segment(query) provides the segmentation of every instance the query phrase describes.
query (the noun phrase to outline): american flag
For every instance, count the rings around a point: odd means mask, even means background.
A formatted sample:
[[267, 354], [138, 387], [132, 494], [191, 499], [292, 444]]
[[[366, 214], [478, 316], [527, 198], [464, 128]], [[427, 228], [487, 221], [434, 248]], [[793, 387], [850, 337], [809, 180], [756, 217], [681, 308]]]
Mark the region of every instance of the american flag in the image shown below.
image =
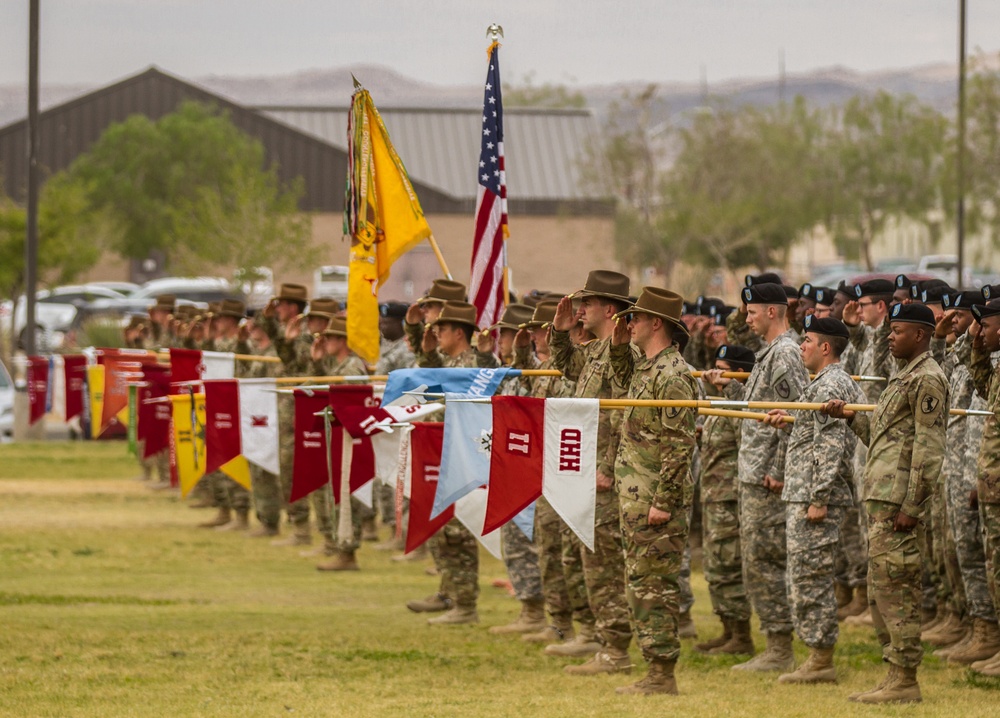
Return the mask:
[[475, 235], [471, 266], [470, 301], [477, 307], [477, 319], [480, 327], [486, 327], [500, 320], [505, 304], [503, 276], [506, 259], [504, 240], [508, 235], [507, 198], [503, 141], [502, 106], [497, 43], [490, 48], [489, 65], [485, 87], [482, 123], [482, 140], [478, 171], [478, 188]]

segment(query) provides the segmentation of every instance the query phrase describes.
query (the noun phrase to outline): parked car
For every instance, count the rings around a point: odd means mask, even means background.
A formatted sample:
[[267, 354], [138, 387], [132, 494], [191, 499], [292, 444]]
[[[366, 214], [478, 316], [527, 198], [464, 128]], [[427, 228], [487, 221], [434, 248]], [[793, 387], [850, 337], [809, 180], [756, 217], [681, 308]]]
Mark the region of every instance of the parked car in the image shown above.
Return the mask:
[[0, 443], [13, 440], [14, 422], [14, 407], [15, 387], [11, 376], [0, 360]]
[[346, 305], [348, 290], [348, 267], [343, 265], [328, 265], [315, 269], [314, 274], [314, 297], [330, 297]]
[[208, 303], [230, 299], [244, 300], [244, 293], [227, 280], [219, 277], [170, 277], [148, 281], [138, 290], [128, 297], [98, 301], [90, 303], [90, 309], [96, 313], [111, 313], [116, 311], [123, 315], [137, 315], [145, 314], [150, 306], [154, 304], [157, 296], [165, 294], [172, 294], [180, 300], [186, 300], [204, 308]]
[[118, 292], [124, 296], [129, 296], [140, 289], [141, 285], [132, 282], [116, 281], [101, 281], [99, 282], [92, 282], [91, 284], [111, 289]]

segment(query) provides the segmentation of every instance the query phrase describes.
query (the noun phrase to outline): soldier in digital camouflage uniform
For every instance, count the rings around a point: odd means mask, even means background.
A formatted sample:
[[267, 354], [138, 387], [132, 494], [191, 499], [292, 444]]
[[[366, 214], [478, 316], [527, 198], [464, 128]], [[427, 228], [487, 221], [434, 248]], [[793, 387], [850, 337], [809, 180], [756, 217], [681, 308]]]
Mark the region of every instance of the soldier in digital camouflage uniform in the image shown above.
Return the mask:
[[[365, 376], [369, 373], [363, 360], [348, 349], [347, 338], [347, 318], [335, 315], [330, 320], [327, 328], [314, 338], [310, 351], [311, 363], [311, 373], [316, 376]], [[329, 522], [334, 549], [331, 560], [317, 565], [319, 571], [349, 571], [358, 570], [356, 554], [361, 542], [363, 522], [374, 517], [374, 512], [352, 495], [347, 499], [350, 503], [351, 538], [345, 541], [338, 536], [338, 529], [342, 507], [334, 504], [331, 489]], [[322, 527], [322, 519], [318, 516], [318, 521]]]
[[[403, 324], [408, 306], [399, 302], [380, 303], [380, 314], [379, 325], [381, 338], [380, 345], [380, 354], [375, 369], [375, 375], [387, 375], [392, 371], [416, 366], [414, 354], [405, 335]], [[394, 487], [378, 481], [375, 490], [375, 500], [382, 523], [391, 529], [393, 535], [389, 540], [376, 546], [376, 548], [402, 551], [405, 546], [405, 532], [396, 539], [396, 492]], [[404, 499], [402, 509], [404, 528], [407, 523], [408, 501]]]
[[[568, 641], [574, 637], [574, 619], [580, 626], [580, 631], [593, 639], [594, 617], [588, 602], [582, 567], [579, 562], [579, 540], [543, 496], [536, 501], [534, 529], [538, 551], [539, 567], [545, 608], [551, 623], [539, 632], [525, 634], [522, 640], [547, 644]], [[536, 306], [530, 321], [525, 323], [516, 336], [514, 345], [515, 355], [514, 368], [545, 370], [553, 368], [548, 339], [558, 300], [542, 300]], [[564, 377], [552, 376], [523, 376], [529, 397], [542, 398], [568, 398], [574, 396], [575, 384]], [[572, 559], [564, 565], [563, 555]], [[592, 652], [600, 648], [595, 643]]]
[[[252, 494], [255, 513], [260, 525], [248, 534], [252, 538], [272, 537], [278, 535], [283, 501], [279, 476], [251, 462], [250, 467]], [[249, 378], [273, 378], [280, 375], [281, 366], [280, 361], [267, 361], [267, 359], [279, 359], [266, 332], [252, 321], [248, 323], [249, 339], [249, 354], [261, 357], [261, 360], [248, 362], [245, 376]]]
[[[959, 587], [972, 628], [961, 642], [935, 652], [950, 662], [966, 665], [991, 657], [1000, 650], [1000, 633], [997, 626], [997, 614], [989, 593], [979, 511], [970, 505], [970, 493], [976, 489], [975, 474], [968, 470], [971, 443], [978, 449], [982, 423], [981, 418], [953, 415], [948, 418], [948, 449], [944, 466], [944, 487], [950, 533], [955, 552], [955, 561], [946, 563], [952, 585]], [[947, 314], [937, 331], [945, 321], [957, 338], [942, 368], [948, 378], [952, 408], [967, 409], [981, 407], [969, 367], [972, 349], [972, 338], [968, 331], [973, 322], [972, 307], [981, 301], [981, 294], [977, 292], [947, 293], [942, 299]]]
[[[785, 506], [780, 497], [784, 471], [786, 435], [758, 422], [745, 421], [742, 426], [739, 456], [739, 491], [741, 536], [746, 589], [767, 640], [767, 649], [748, 661], [734, 666], [734, 670], [765, 671], [787, 671], [794, 667], [791, 632], [793, 628], [786, 583]], [[724, 378], [718, 370], [707, 372], [704, 378], [721, 387], [728, 399], [758, 401], [796, 401], [808, 382], [808, 375], [802, 362], [795, 333], [787, 325], [787, 296], [781, 284], [756, 283], [744, 289], [741, 298], [746, 308], [748, 326], [767, 343], [757, 354], [755, 366], [745, 386]]]
[[[534, 534], [530, 540], [512, 520], [500, 527], [502, 555], [515, 596], [521, 604], [520, 615], [510, 624], [490, 627], [489, 632], [496, 635], [536, 633], [546, 627], [544, 600], [539, 562], [539, 550]], [[506, 307], [499, 322], [486, 329], [482, 333], [497, 331], [499, 352], [503, 366], [513, 362], [514, 339], [522, 324], [530, 321], [533, 314], [532, 308], [525, 304], [513, 303]], [[522, 376], [504, 378], [496, 394], [507, 396], [527, 396], [530, 392]]]
[[[620, 412], [601, 410], [598, 427], [594, 551], [581, 550], [581, 556], [590, 607], [595, 617], [596, 639], [603, 648], [584, 664], [566, 667], [566, 672], [575, 675], [588, 675], [629, 671], [631, 667], [628, 649], [632, 636], [623, 575], [625, 571], [618, 496], [614, 490], [614, 472]], [[610, 360], [610, 340], [614, 325], [614, 314], [629, 307], [629, 280], [625, 275], [604, 270], [590, 272], [584, 289], [575, 293], [580, 299], [580, 308], [574, 312], [571, 296], [560, 299], [552, 325], [551, 344], [553, 364], [568, 379], [576, 382], [576, 398], [611, 398], [614, 387], [614, 375]], [[564, 644], [554, 644], [545, 648], [548, 655], [575, 655], [581, 642], [594, 643], [579, 633], [574, 640]], [[568, 334], [581, 318], [586, 329], [598, 337], [584, 346], [573, 345]]]
[[922, 700], [916, 672], [924, 654], [920, 639], [921, 623], [923, 530], [929, 514], [930, 495], [943, 464], [949, 401], [947, 379], [929, 351], [935, 324], [932, 310], [920, 304], [895, 304], [890, 314], [891, 329], [888, 341], [891, 353], [904, 364], [889, 383], [871, 416], [845, 410], [843, 401], [830, 401], [822, 410], [835, 418], [847, 418], [852, 429], [869, 448], [864, 484], [864, 500], [869, 522], [869, 596], [877, 636], [883, 647], [883, 659], [889, 663], [889, 672], [881, 684], [869, 691], [852, 694], [850, 700], [865, 703], [913, 702]]
[[[692, 459], [695, 448], [695, 408], [667, 407], [630, 407], [623, 410], [621, 433], [615, 464], [615, 478], [625, 550], [626, 590], [635, 638], [650, 669], [644, 679], [616, 691], [625, 694], [677, 694], [674, 668], [681, 652], [678, 628], [680, 613], [680, 571], [688, 539], [689, 515], [693, 498]], [[631, 318], [626, 325], [623, 313], [613, 335], [610, 355], [616, 382], [630, 400], [671, 400], [692, 401], [698, 398], [697, 384], [679, 350], [677, 338], [687, 332], [680, 320], [682, 297], [668, 290], [645, 286], [635, 305], [627, 310]]]
[[[476, 537], [453, 517], [433, 539], [437, 543], [435, 559], [440, 572], [440, 587], [437, 595], [445, 605], [451, 605], [450, 609], [440, 616], [427, 620], [431, 625], [453, 625], [475, 623], [479, 620], [476, 606], [479, 592], [478, 575], [478, 547]], [[423, 367], [495, 367], [499, 364], [492, 350], [492, 340], [478, 333], [475, 306], [465, 302], [446, 301], [436, 319], [429, 323], [421, 343], [418, 364]], [[477, 343], [476, 350], [470, 345], [475, 335]]]
[[[731, 313], [726, 319], [727, 337], [727, 343], [744, 346], [756, 352], [764, 348], [765, 344], [759, 335], [754, 332], [747, 322], [746, 303], [737, 306], [737, 311]], [[760, 275], [745, 275], [745, 285], [749, 287], [755, 284], [774, 284], [781, 285], [781, 277], [774, 273], [764, 273]]]
[[[997, 418], [1000, 413], [1000, 382], [991, 355], [1000, 350], [1000, 299], [989, 299], [994, 293], [995, 286], [991, 285], [982, 290], [986, 304], [974, 306], [973, 313], [977, 323], [972, 327], [973, 339], [970, 368], [977, 392], [986, 400], [986, 408], [993, 413], [985, 419], [977, 466], [977, 482], [975, 491], [970, 497], [972, 503], [978, 506], [984, 539], [984, 547], [988, 585], [995, 609], [1000, 613], [1000, 425]], [[1000, 677], [1000, 651], [993, 656], [971, 664], [972, 670], [987, 676]]]
[[[706, 416], [700, 434], [700, 454], [701, 458], [700, 491], [702, 505], [703, 537], [702, 544], [704, 573], [714, 611], [723, 623], [723, 635], [695, 646], [696, 651], [714, 654], [754, 654], [750, 628], [751, 608], [744, 584], [738, 501], [738, 457], [741, 421], [732, 417]], [[755, 361], [753, 352], [745, 347], [724, 344], [717, 350], [714, 368], [724, 371], [752, 371]]]
[[[795, 425], [781, 424], [788, 412], [772, 409], [767, 422], [781, 430], [791, 430], [786, 449], [785, 476], [782, 498], [786, 503], [787, 581], [795, 631], [810, 650], [809, 657], [797, 670], [779, 676], [780, 683], [805, 683], [836, 682], [833, 654], [838, 635], [837, 604], [834, 588], [836, 547], [840, 540], [839, 531], [845, 509], [854, 503], [853, 460], [857, 438], [844, 422], [817, 411], [794, 411]], [[800, 349], [804, 365], [815, 377], [801, 394], [799, 402], [812, 403], [836, 399], [849, 403], [864, 402], [864, 394], [839, 363], [839, 357], [850, 341], [847, 327], [837, 319], [806, 316], [804, 320], [804, 340]]]

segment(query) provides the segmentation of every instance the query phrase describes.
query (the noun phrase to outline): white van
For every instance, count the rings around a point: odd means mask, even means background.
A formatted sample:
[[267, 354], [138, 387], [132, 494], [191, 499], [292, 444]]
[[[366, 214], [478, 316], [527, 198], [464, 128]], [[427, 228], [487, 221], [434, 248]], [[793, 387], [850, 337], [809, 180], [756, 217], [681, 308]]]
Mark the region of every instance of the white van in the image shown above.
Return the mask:
[[314, 297], [329, 297], [346, 304], [348, 289], [348, 266], [342, 265], [327, 265], [314, 270]]

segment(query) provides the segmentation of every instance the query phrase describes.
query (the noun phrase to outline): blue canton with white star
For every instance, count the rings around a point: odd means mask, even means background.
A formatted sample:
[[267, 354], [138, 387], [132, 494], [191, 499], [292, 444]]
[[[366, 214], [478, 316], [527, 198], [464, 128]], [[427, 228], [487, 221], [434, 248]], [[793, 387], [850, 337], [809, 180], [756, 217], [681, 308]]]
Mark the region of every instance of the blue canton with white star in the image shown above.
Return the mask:
[[482, 122], [482, 142], [479, 166], [478, 182], [498, 196], [501, 194], [499, 155], [498, 143], [503, 142], [502, 106], [497, 47], [491, 53], [485, 89]]

